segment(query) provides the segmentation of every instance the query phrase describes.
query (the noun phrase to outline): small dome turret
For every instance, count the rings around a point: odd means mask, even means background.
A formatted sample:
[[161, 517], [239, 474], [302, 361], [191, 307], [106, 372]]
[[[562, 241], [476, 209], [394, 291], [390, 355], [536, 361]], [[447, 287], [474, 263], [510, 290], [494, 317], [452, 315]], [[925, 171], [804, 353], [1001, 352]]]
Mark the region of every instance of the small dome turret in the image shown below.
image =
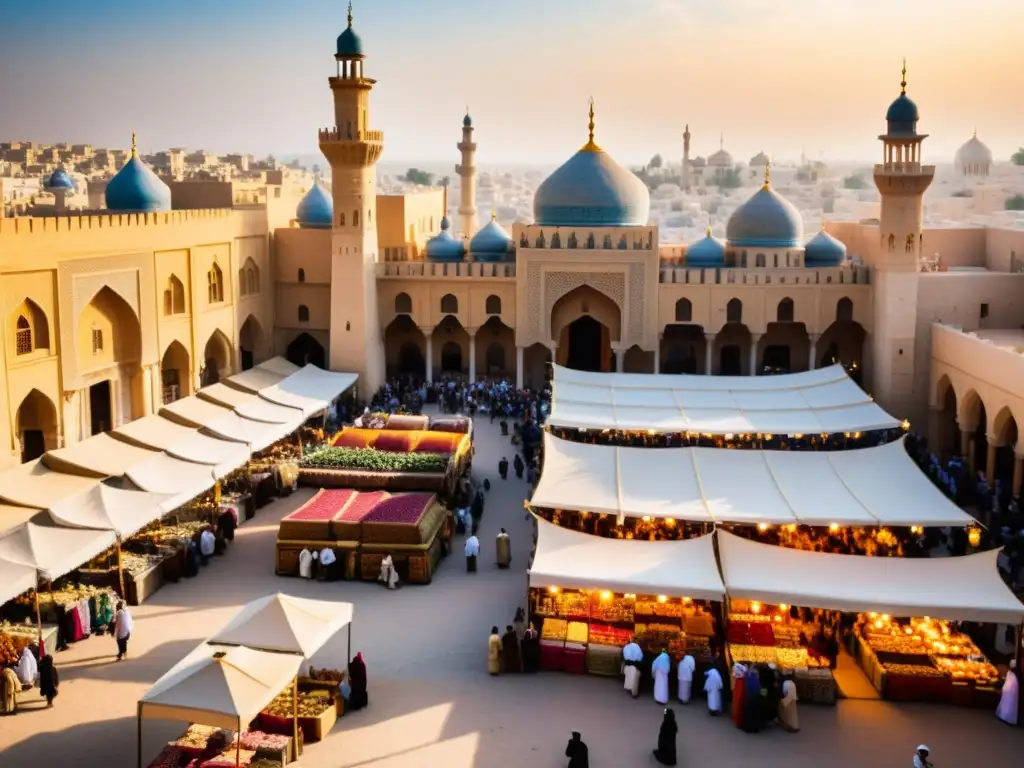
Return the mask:
[[502, 261], [507, 255], [512, 241], [510, 235], [496, 222], [496, 216], [492, 214], [491, 220], [474, 235], [470, 241], [470, 253], [475, 261], [486, 262], [495, 262]]
[[455, 237], [451, 232], [449, 219], [446, 214], [442, 219], [440, 225], [440, 232], [429, 239], [426, 245], [426, 254], [427, 260], [435, 262], [461, 262], [465, 256], [465, 246], [462, 240]]
[[106, 207], [109, 211], [127, 213], [171, 211], [171, 193], [169, 187], [138, 157], [136, 136], [133, 132], [131, 156], [128, 161], [108, 183], [105, 192]]
[[361, 39], [354, 31], [353, 26], [352, 4], [350, 2], [348, 6], [347, 28], [337, 38], [336, 54], [338, 57], [351, 58], [364, 56]]
[[903, 67], [901, 71], [901, 93], [890, 105], [886, 113], [887, 129], [887, 134], [891, 136], [916, 136], [917, 132], [916, 126], [919, 120], [918, 106], [906, 95], [906, 63], [904, 59]]
[[811, 268], [836, 267], [845, 262], [847, 258], [847, 248], [843, 243], [825, 231], [823, 225], [821, 230], [805, 244], [804, 266]]
[[74, 185], [63, 166], [60, 166], [55, 169], [44, 185], [46, 189], [53, 190], [64, 190], [71, 191], [75, 189]]
[[317, 181], [301, 200], [296, 211], [296, 217], [301, 228], [315, 228], [328, 229], [333, 226], [333, 200], [328, 191]]
[[469, 128], [467, 127], [472, 127], [472, 119], [469, 113], [468, 108], [463, 120], [463, 126]]
[[976, 131], [971, 139], [961, 146], [956, 153], [954, 162], [957, 172], [964, 176], [988, 176], [993, 162], [993, 156], [991, 151], [977, 136]]
[[729, 245], [743, 247], [786, 248], [800, 246], [803, 234], [803, 221], [798, 209], [770, 186], [770, 163], [765, 166], [765, 182], [762, 188], [743, 204], [737, 208], [728, 220], [726, 234]]
[[725, 244], [720, 240], [712, 236], [712, 227], [708, 226], [704, 238], [695, 242], [685, 250], [685, 267], [690, 268], [711, 268], [724, 266], [725, 258]]

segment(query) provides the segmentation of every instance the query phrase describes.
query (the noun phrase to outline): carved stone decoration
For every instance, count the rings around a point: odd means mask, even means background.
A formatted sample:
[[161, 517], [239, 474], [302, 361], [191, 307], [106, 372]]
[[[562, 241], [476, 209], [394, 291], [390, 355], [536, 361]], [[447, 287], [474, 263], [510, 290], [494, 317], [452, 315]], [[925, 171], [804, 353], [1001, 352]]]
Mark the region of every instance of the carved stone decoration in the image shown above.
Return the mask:
[[530, 264], [527, 275], [527, 321], [531, 336], [533, 340], [539, 340], [543, 324], [541, 319], [543, 298], [541, 294], [542, 278], [542, 268], [537, 264]]
[[629, 265], [628, 276], [628, 295], [629, 299], [628, 308], [628, 322], [624, 336], [628, 344], [634, 344], [643, 345], [645, 333], [645, 312], [647, 303], [645, 279], [645, 266], [641, 263], [633, 263]]
[[[625, 307], [625, 276], [620, 272], [546, 272], [543, 293], [544, 297], [543, 326], [546, 336], [550, 335], [550, 320], [552, 311], [558, 300], [573, 290], [584, 285], [589, 286], [611, 298], [616, 303], [624, 322], [626, 318]], [[530, 301], [535, 297], [531, 286], [530, 291]], [[628, 331], [624, 329], [623, 335], [628, 335]]]

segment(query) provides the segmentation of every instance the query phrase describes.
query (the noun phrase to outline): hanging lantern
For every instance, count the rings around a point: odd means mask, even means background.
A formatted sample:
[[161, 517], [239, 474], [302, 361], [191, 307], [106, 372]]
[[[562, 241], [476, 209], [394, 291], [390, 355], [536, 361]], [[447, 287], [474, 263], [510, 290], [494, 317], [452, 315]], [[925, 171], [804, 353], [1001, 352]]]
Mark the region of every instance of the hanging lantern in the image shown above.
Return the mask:
[[977, 527], [971, 527], [968, 531], [968, 540], [971, 546], [976, 548], [980, 546], [981, 542], [981, 530]]

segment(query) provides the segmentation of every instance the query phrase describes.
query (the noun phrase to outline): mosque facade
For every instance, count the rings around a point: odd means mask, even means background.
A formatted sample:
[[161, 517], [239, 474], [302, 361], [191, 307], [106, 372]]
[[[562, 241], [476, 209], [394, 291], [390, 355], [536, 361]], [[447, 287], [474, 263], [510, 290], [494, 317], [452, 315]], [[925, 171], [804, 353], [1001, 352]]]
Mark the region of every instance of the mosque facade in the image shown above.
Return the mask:
[[[330, 87], [335, 123], [318, 131], [319, 146], [331, 168], [331, 185], [314, 185], [297, 206], [269, 186], [263, 204], [173, 211], [168, 187], [135, 154], [106, 186], [106, 210], [92, 215], [0, 219], [0, 264], [6, 322], [1, 459], [13, 464], [159, 410], [162, 405], [273, 355], [360, 374], [359, 391], [366, 395], [393, 375], [505, 377], [521, 386], [541, 385], [549, 362], [600, 371], [744, 375], [807, 370], [839, 362], [890, 411], [960, 439], [969, 425], [969, 392], [958, 392], [951, 415], [930, 368], [931, 324], [938, 320], [970, 331], [990, 324], [1017, 329], [1024, 323], [1023, 277], [1006, 267], [1024, 248], [1021, 232], [980, 230], [942, 251], [983, 250], [987, 270], [965, 274], [921, 272], [921, 261], [951, 234], [924, 229], [922, 200], [935, 168], [922, 164], [918, 112], [903, 86], [887, 114], [881, 161], [873, 171], [883, 201], [878, 221], [830, 224], [808, 238], [800, 212], [772, 187], [770, 162], [763, 156], [763, 186], [732, 214], [722, 240], [711, 233], [686, 245], [662, 243], [649, 221], [650, 197], [646, 186], [599, 145], [592, 104], [586, 141], [535, 192], [533, 221], [503, 228], [492, 214], [480, 226], [474, 201], [476, 140], [471, 115], [463, 117], [458, 151], [463, 200], [450, 219], [445, 189], [401, 196], [377, 195], [375, 165], [386, 148], [385, 134], [373, 123], [369, 59], [350, 17], [337, 41]], [[964, 173], [982, 173], [985, 155], [977, 152], [964, 157]], [[716, 168], [733, 167], [724, 146], [706, 161]], [[56, 172], [47, 185], [57, 192], [71, 182]], [[1024, 392], [1013, 413], [1024, 419]]]

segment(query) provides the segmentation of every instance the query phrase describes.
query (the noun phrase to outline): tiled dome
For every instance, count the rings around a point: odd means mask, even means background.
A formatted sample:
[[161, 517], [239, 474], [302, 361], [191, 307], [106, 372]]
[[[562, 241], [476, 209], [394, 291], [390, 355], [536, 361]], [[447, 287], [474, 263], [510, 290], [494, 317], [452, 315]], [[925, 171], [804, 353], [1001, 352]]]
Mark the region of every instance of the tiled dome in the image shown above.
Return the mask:
[[333, 203], [330, 193], [318, 182], [304, 195], [297, 208], [296, 217], [301, 228], [331, 228], [333, 224]]

